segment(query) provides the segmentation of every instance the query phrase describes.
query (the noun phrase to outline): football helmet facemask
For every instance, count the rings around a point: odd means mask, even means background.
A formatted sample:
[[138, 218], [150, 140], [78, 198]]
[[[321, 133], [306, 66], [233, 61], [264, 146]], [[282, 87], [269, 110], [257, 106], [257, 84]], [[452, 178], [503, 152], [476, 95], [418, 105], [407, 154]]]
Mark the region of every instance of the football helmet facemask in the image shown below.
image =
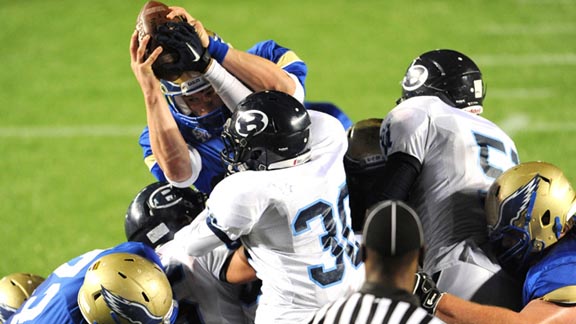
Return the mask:
[[192, 188], [176, 188], [165, 182], [157, 182], [147, 186], [140, 191], [132, 201], [129, 206], [125, 216], [125, 232], [127, 240], [141, 242], [154, 248], [172, 239], [177, 231], [183, 227], [191, 223], [198, 214], [205, 208], [206, 195]]
[[477, 65], [467, 56], [454, 50], [444, 49], [439, 49], [424, 53], [412, 61], [406, 72], [404, 77], [401, 83], [402, 87], [402, 95], [398, 103], [409, 98], [417, 96], [437, 96], [447, 104], [453, 107], [465, 110], [473, 113], [480, 114], [484, 108], [482, 106], [485, 95], [485, 87], [483, 81], [481, 72]]
[[509, 169], [499, 176], [489, 189], [485, 205], [490, 238], [495, 246], [500, 263], [506, 268], [515, 271], [523, 271], [529, 263], [543, 251], [556, 243], [560, 238], [573, 224], [573, 217], [576, 212], [576, 195], [569, 181], [558, 167], [546, 162], [526, 162]]
[[231, 118], [226, 122], [222, 135], [224, 143], [224, 148], [221, 153], [221, 157], [229, 173], [247, 170], [272, 170], [295, 166], [305, 163], [310, 159], [309, 139], [311, 122], [307, 110], [299, 101], [290, 95], [277, 91], [262, 91], [251, 94], [238, 104]]
[[5, 323], [8, 319], [30, 296], [36, 288], [38, 286], [44, 281], [44, 278], [33, 274], [25, 273], [13, 273], [0, 279], [0, 324]]
[[88, 268], [82, 285], [78, 293], [78, 302], [79, 308], [84, 318], [88, 323], [99, 324], [160, 323], [164, 324], [174, 323], [178, 312], [177, 304], [173, 299], [172, 290], [166, 275], [158, 265], [136, 254], [124, 253], [113, 253], [104, 256], [97, 260]]
[[[179, 79], [173, 82], [164, 80], [160, 80], [162, 90], [167, 101], [171, 112], [177, 122], [182, 134], [187, 141], [194, 141], [202, 143], [220, 135], [225, 122], [230, 115], [230, 111], [224, 105], [219, 97], [215, 92], [210, 83], [201, 75], [195, 72], [185, 72]], [[201, 116], [194, 114], [189, 104], [194, 104], [193, 101], [198, 100], [207, 100], [203, 97], [210, 97], [212, 102], [208, 105], [214, 109]]]

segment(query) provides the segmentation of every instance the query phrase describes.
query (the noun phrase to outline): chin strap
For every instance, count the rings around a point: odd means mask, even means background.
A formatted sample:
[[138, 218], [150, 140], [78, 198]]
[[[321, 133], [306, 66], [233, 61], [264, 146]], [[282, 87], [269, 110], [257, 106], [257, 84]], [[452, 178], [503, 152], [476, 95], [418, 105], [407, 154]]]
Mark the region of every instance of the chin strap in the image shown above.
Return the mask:
[[479, 105], [473, 105], [475, 106], [465, 107], [467, 108], [462, 108], [463, 111], [469, 112], [474, 114], [479, 115], [483, 112], [483, 107]]
[[311, 159], [311, 152], [309, 151], [305, 153], [298, 156], [294, 158], [289, 159], [273, 163], [272, 163], [268, 166], [268, 170], [272, 170], [286, 168], [295, 166], [303, 164], [307, 162]]

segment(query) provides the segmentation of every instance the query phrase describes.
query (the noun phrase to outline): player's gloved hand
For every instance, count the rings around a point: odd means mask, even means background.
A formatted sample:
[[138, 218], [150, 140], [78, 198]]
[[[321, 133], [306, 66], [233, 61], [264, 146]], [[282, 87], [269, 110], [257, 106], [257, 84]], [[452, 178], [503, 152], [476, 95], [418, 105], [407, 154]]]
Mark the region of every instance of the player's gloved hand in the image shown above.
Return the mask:
[[419, 297], [420, 301], [422, 307], [428, 311], [428, 313], [433, 314], [436, 312], [436, 308], [440, 300], [444, 293], [439, 290], [436, 286], [436, 284], [429, 275], [423, 272], [419, 272], [415, 274], [416, 279], [413, 291], [413, 294]]
[[155, 38], [158, 44], [162, 46], [169, 51], [177, 52], [179, 58], [174, 62], [167, 62], [162, 64], [162, 68], [176, 72], [194, 71], [201, 73], [206, 72], [212, 58], [207, 49], [203, 47], [200, 39], [193, 26], [185, 22], [170, 22], [166, 24], [159, 26]]

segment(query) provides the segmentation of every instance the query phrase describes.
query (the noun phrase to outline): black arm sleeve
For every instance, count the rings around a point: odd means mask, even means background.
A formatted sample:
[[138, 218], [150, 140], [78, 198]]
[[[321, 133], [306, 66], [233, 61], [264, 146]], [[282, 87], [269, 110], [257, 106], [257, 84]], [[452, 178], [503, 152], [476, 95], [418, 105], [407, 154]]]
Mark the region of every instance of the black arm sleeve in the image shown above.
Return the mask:
[[422, 166], [418, 159], [408, 154], [400, 152], [398, 152], [389, 156], [384, 167], [379, 181], [374, 184], [373, 190], [372, 201], [368, 201], [369, 205], [371, 205], [382, 200], [392, 199], [405, 201], [408, 197], [409, 191], [420, 173]]

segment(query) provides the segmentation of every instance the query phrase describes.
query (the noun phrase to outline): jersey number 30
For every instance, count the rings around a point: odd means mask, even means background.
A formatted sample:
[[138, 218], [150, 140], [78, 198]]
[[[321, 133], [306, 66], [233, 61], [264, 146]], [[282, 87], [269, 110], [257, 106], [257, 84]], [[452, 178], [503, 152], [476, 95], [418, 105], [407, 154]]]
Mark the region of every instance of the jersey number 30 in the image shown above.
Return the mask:
[[[327, 270], [324, 264], [313, 265], [308, 267], [308, 271], [311, 279], [315, 284], [321, 287], [328, 287], [339, 283], [344, 276], [346, 268], [345, 262], [345, 258], [356, 268], [361, 264], [361, 259], [359, 255], [360, 250], [357, 242], [351, 241], [347, 238], [354, 235], [354, 234], [347, 220], [348, 218], [344, 207], [345, 199], [348, 198], [348, 190], [344, 184], [340, 190], [338, 201], [336, 208], [330, 203], [324, 200], [319, 200], [300, 210], [293, 221], [293, 235], [300, 235], [310, 230], [309, 223], [319, 217], [324, 227], [325, 232], [319, 236], [319, 241], [324, 251], [330, 254], [335, 260], [335, 265]], [[338, 231], [338, 219], [342, 229]]]

